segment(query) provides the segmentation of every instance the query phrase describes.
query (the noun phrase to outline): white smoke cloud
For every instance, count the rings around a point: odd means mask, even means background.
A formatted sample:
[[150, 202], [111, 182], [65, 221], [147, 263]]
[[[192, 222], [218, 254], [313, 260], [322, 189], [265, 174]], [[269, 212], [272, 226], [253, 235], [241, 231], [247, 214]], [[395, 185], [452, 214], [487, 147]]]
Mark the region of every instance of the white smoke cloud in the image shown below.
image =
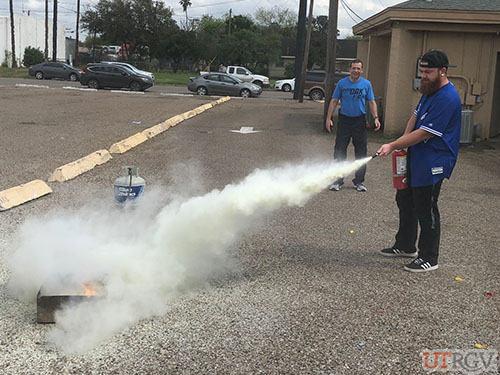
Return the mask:
[[49, 340], [66, 352], [77, 353], [89, 350], [116, 333], [147, 317], [164, 314], [170, 300], [183, 291], [205, 283], [209, 277], [227, 268], [230, 249], [234, 249], [242, 235], [254, 228], [260, 217], [284, 206], [302, 206], [314, 195], [323, 190], [338, 176], [346, 176], [371, 159], [367, 158], [353, 163], [311, 162], [272, 169], [256, 170], [239, 183], [228, 185], [221, 190], [214, 190], [204, 195], [187, 199], [177, 198], [168, 203], [160, 191], [148, 191], [137, 208], [119, 208], [106, 203], [83, 208], [77, 212], [63, 212], [51, 213], [42, 218], [31, 219], [22, 226], [10, 258], [11, 277], [8, 290], [18, 298], [33, 300], [41, 287], [46, 295], [65, 293], [69, 289], [94, 281], [102, 281], [104, 296], [86, 302], [67, 306], [56, 314], [56, 324], [48, 335]]

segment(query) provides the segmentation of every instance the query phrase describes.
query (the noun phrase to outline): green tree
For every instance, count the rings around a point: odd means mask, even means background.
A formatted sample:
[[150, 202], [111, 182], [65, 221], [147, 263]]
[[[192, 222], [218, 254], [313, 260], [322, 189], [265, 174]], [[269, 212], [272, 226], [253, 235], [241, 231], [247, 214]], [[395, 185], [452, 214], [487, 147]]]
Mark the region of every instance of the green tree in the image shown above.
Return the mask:
[[86, 8], [81, 19], [82, 27], [108, 44], [130, 44], [129, 53], [144, 57], [146, 56], [153, 57], [158, 54], [164, 37], [179, 28], [172, 18], [173, 13], [171, 8], [167, 7], [163, 3], [150, 0], [99, 0], [96, 6]]
[[188, 21], [188, 16], [187, 11], [188, 7], [192, 5], [191, 1], [189, 0], [180, 0], [179, 3], [182, 7], [184, 12], [185, 12], [186, 18], [186, 29], [188, 29], [189, 22]]
[[34, 47], [29, 46], [25, 48], [24, 52], [23, 65], [27, 67], [37, 64], [42, 63], [44, 60], [44, 55], [42, 51], [38, 48], [34, 48]]

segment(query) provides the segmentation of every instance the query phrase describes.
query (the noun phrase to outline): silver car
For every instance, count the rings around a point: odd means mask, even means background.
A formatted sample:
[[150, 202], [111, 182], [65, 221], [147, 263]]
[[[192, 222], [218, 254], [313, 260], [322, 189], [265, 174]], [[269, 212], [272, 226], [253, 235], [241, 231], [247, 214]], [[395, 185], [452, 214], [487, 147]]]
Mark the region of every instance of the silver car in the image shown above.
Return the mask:
[[190, 77], [190, 81], [188, 84], [188, 88], [190, 91], [198, 93], [198, 95], [223, 95], [247, 97], [258, 97], [262, 92], [262, 88], [255, 84], [243, 81], [236, 77], [223, 73], [206, 73], [196, 77]]

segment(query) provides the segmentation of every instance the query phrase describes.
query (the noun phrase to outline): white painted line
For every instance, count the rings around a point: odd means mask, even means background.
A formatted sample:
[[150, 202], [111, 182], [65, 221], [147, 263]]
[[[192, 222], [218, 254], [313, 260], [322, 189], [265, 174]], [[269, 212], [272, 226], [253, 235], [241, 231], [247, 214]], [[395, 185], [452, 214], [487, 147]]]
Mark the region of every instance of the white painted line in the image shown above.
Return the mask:
[[174, 93], [160, 93], [160, 95], [165, 96], [195, 96], [195, 94], [190, 94]]
[[240, 130], [229, 130], [232, 132], [244, 134], [248, 134], [262, 132], [260, 131], [256, 131], [252, 130], [255, 128], [251, 127], [241, 127]]
[[44, 88], [48, 89], [49, 87], [50, 86], [41, 85], [25, 84], [16, 84], [16, 87], [25, 87], [40, 88]]
[[109, 91], [113, 93], [117, 93], [134, 94], [140, 94], [144, 95], [146, 93], [139, 91], [130, 91], [114, 90]]
[[88, 91], [92, 91], [96, 92], [98, 91], [97, 89], [87, 88], [70, 87], [63, 87], [63, 89], [68, 90], [73, 90]]

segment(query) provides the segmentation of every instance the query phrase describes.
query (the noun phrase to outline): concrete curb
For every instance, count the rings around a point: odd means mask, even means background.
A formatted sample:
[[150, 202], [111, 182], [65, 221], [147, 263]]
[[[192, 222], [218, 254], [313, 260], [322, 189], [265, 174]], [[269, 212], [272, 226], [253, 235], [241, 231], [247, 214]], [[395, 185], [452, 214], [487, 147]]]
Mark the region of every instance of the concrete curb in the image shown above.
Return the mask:
[[142, 131], [143, 134], [149, 138], [152, 138], [157, 135], [163, 132], [185, 120], [193, 117], [217, 105], [230, 100], [230, 97], [224, 97], [215, 101], [199, 106], [194, 109], [175, 116], [161, 123], [149, 128]]
[[40, 180], [35, 180], [0, 192], [0, 211], [4, 211], [11, 208], [22, 204], [31, 200], [36, 199], [42, 196], [52, 193], [51, 189], [44, 181]]
[[134, 135], [127, 138], [114, 144], [110, 147], [109, 152], [113, 154], [119, 154], [123, 153], [140, 144], [148, 140], [148, 138], [143, 132], [139, 132]]
[[110, 154], [107, 150], [100, 150], [91, 154], [72, 162], [57, 168], [48, 180], [50, 182], [56, 182], [54, 181], [63, 182], [69, 180], [79, 175], [92, 169], [97, 165], [101, 165], [108, 161], [112, 158]]

